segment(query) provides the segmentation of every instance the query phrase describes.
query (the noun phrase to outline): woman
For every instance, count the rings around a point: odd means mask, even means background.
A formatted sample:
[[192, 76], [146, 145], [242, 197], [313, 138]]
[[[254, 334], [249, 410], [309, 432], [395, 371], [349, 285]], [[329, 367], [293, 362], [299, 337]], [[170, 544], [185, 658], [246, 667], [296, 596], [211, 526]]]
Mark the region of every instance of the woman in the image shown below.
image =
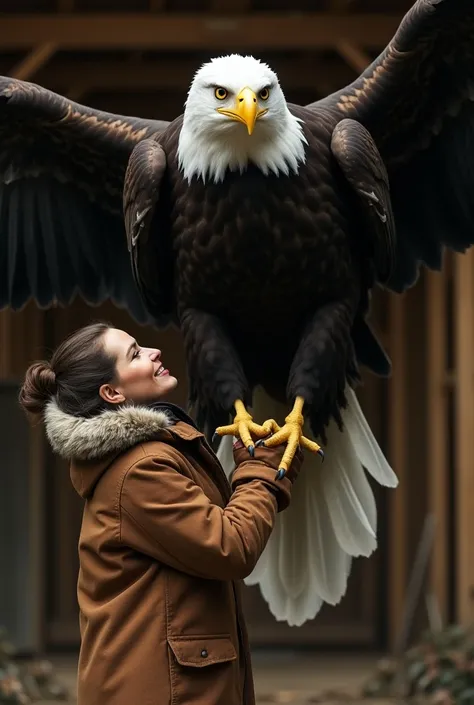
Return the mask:
[[47, 434], [53, 450], [70, 461], [71, 481], [85, 503], [79, 546], [80, 565], [78, 593], [82, 639], [78, 675], [78, 705], [182, 705], [251, 705], [254, 701], [250, 657], [240, 598], [240, 580], [249, 575], [262, 553], [274, 525], [276, 514], [289, 504], [292, 483], [302, 463], [299, 453], [287, 477], [275, 480], [283, 449], [257, 448], [253, 459], [241, 444], [233, 448], [236, 465], [231, 488], [215, 455], [190, 418], [180, 408], [162, 401], [178, 382], [163, 365], [159, 349], [141, 348], [131, 336], [102, 322], [78, 330], [55, 351], [50, 362], [37, 362], [28, 369], [19, 400], [26, 412], [43, 415]]

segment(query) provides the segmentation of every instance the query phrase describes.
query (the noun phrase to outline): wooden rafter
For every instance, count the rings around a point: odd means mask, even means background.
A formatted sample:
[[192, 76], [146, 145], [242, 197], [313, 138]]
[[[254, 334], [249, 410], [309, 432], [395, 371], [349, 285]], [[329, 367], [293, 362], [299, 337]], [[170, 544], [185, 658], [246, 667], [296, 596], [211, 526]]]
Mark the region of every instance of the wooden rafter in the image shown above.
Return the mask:
[[[362, 73], [370, 63], [370, 57], [358, 46], [354, 43], [350, 34], [348, 37], [339, 39], [336, 43], [335, 48], [343, 60], [357, 73]], [[329, 11], [338, 14], [350, 12], [354, 0], [328, 0], [328, 7]]]
[[30, 80], [49, 60], [57, 50], [57, 45], [53, 42], [46, 42], [37, 46], [18, 64], [11, 70], [11, 76], [20, 80]]
[[345, 39], [341, 39], [335, 43], [335, 47], [340, 55], [353, 70], [358, 74], [363, 72], [371, 62], [370, 56], [359, 47], [352, 42]]
[[[59, 62], [46, 66], [36, 77], [37, 82], [53, 90], [62, 89], [67, 86], [87, 85], [95, 89], [107, 89], [108, 91], [170, 89], [184, 90], [188, 88], [193, 75], [199, 66], [194, 59], [176, 58], [173, 62], [154, 60], [143, 61], [138, 67], [132, 63], [104, 59], [99, 62], [94, 60], [83, 60], [79, 62], [63, 59]], [[351, 71], [339, 62], [319, 63], [314, 60], [306, 62], [280, 60], [271, 66], [277, 73], [283, 89], [290, 86], [292, 90], [319, 88], [319, 73], [330, 91], [345, 85], [352, 80]]]
[[131, 49], [241, 50], [296, 49], [332, 49], [341, 38], [350, 37], [355, 46], [378, 50], [389, 42], [402, 19], [399, 15], [373, 14], [357, 14], [303, 13], [296, 15], [265, 13], [220, 17], [213, 15], [185, 14], [166, 14], [154, 16], [150, 13], [135, 14], [107, 14], [3, 15], [0, 48], [5, 50], [27, 48], [52, 41], [63, 49]]

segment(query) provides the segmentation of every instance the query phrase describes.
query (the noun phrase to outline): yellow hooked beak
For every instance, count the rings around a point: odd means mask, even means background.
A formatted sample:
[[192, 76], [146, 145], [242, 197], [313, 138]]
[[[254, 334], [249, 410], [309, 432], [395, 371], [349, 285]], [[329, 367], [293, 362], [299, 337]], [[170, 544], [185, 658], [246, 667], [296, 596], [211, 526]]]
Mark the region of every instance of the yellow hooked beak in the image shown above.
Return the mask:
[[267, 109], [258, 109], [257, 95], [250, 88], [246, 87], [239, 92], [236, 98], [235, 109], [223, 108], [218, 108], [217, 111], [233, 120], [243, 123], [247, 126], [248, 134], [252, 136], [256, 121], [265, 114], [267, 113]]

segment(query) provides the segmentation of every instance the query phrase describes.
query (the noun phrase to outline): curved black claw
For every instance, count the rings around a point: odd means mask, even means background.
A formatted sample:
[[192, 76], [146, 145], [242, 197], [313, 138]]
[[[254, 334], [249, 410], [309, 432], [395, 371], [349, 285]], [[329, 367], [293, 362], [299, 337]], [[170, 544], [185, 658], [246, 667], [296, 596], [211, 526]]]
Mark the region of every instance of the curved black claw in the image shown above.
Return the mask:
[[257, 441], [255, 445], [255, 448], [262, 447], [266, 446], [265, 445], [265, 440], [263, 439], [261, 439]]
[[277, 473], [275, 477], [276, 482], [277, 481], [283, 479], [286, 473], [285, 469], [281, 468], [280, 468]]
[[323, 463], [325, 459], [325, 454], [324, 452], [321, 448], [317, 451], [317, 455], [318, 453], [321, 457]]
[[255, 452], [255, 447], [253, 445], [249, 445], [247, 449], [249, 453], [249, 454], [253, 459]]

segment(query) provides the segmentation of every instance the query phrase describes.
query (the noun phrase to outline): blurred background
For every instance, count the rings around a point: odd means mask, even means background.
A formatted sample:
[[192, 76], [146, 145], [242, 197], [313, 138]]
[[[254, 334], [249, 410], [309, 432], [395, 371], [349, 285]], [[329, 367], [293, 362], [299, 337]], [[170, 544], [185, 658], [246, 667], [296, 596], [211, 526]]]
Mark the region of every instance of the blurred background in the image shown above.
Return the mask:
[[[392, 360], [394, 373], [388, 381], [366, 375], [359, 396], [369, 422], [401, 481], [397, 491], [384, 492], [377, 488], [380, 531], [379, 549], [371, 559], [356, 561], [347, 594], [339, 606], [323, 609], [316, 619], [296, 629], [275, 621], [256, 588], [245, 588], [246, 610], [261, 701], [286, 702], [301, 696], [301, 687], [317, 691], [326, 677], [335, 688], [347, 678], [361, 679], [375, 663], [376, 656], [398, 650], [415, 641], [427, 626], [438, 628], [453, 623], [470, 626], [474, 613], [474, 476], [472, 469], [474, 422], [474, 253], [446, 258], [443, 273], [423, 273], [415, 289], [397, 298], [379, 290], [374, 294], [372, 320]], [[234, 51], [250, 53], [268, 62], [277, 73], [288, 101], [305, 104], [350, 83], [389, 42], [411, 0], [223, 0], [0, 0], [0, 73], [39, 83], [76, 101], [114, 112], [169, 120], [180, 114], [194, 71], [210, 57]], [[40, 427], [30, 429], [17, 406], [16, 395], [25, 369], [32, 360], [46, 356], [69, 332], [93, 319], [104, 318], [134, 334], [141, 344], [158, 344], [181, 383], [173, 401], [186, 404], [186, 375], [180, 334], [175, 330], [158, 331], [137, 325], [124, 311], [107, 304], [93, 309], [77, 298], [69, 307], [40, 310], [32, 301], [21, 311], [0, 310], [0, 619], [21, 654], [48, 654], [71, 682], [79, 641], [76, 598], [77, 542], [83, 506], [71, 487], [66, 465], [51, 455]], [[426, 543], [427, 564], [419, 563], [419, 587], [410, 603], [409, 585], [427, 516], [436, 519], [432, 541]]]

